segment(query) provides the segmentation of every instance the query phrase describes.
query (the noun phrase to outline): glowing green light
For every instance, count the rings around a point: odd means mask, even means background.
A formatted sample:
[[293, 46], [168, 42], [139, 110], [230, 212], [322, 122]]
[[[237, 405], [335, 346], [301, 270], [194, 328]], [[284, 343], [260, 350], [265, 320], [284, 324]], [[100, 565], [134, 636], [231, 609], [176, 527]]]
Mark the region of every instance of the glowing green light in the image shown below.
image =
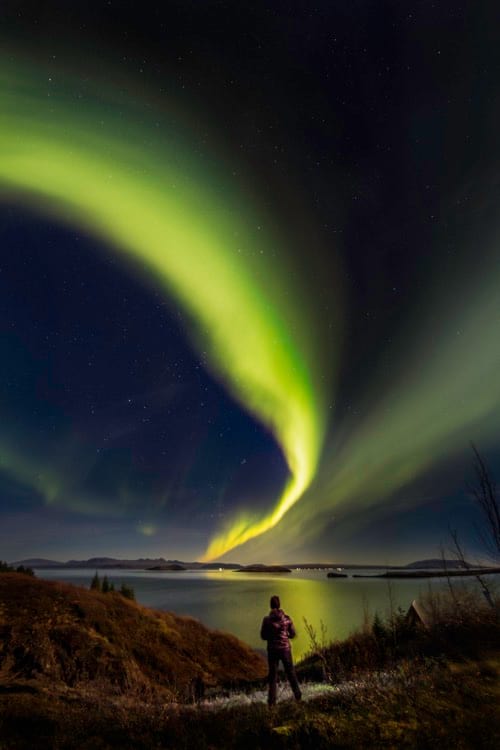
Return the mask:
[[[279, 543], [273, 534], [252, 544], [252, 554], [265, 559], [276, 548], [292, 550], [297, 543], [303, 544], [315, 540], [333, 519], [348, 517], [355, 527], [366, 522], [368, 507], [385, 505], [397, 493], [401, 503], [400, 492], [432, 467], [454, 455], [467, 454], [467, 474], [471, 459], [468, 442], [475, 441], [484, 449], [491, 441], [498, 441], [500, 417], [500, 268], [497, 251], [492, 253], [486, 240], [482, 263], [474, 262], [452, 282], [431, 284], [420, 312], [417, 329], [407, 335], [394, 362], [400, 366], [388, 382], [374, 376], [368, 383], [372, 390], [360, 403], [359, 414], [338, 430], [343, 439], [337, 439], [324, 464], [329, 467], [319, 475], [314, 487], [292, 511], [279, 531]], [[410, 510], [421, 502], [417, 494], [413, 493], [404, 505]], [[482, 228], [486, 236], [492, 231]]]
[[232, 196], [232, 189], [197, 165], [178, 139], [169, 132], [160, 137], [141, 120], [143, 113], [123, 112], [123, 103], [105, 101], [105, 97], [80, 100], [62, 83], [52, 82], [49, 93], [46, 84], [32, 72], [22, 69], [13, 73], [4, 66], [0, 91], [0, 184], [6, 194], [69, 223], [75, 223], [101, 238], [130, 259], [133, 266], [162, 286], [189, 312], [191, 337], [199, 350], [206, 352], [208, 364], [224, 381], [233, 395], [272, 431], [285, 456], [291, 475], [275, 508], [265, 516], [237, 520], [211, 543], [205, 557], [217, 556], [274, 526], [299, 498], [314, 477], [324, 432], [324, 411], [314, 367], [314, 348], [307, 319], [301, 322], [296, 315], [294, 289], [285, 283], [286, 272], [270, 261], [278, 239], [270, 232], [263, 232], [252, 208]]

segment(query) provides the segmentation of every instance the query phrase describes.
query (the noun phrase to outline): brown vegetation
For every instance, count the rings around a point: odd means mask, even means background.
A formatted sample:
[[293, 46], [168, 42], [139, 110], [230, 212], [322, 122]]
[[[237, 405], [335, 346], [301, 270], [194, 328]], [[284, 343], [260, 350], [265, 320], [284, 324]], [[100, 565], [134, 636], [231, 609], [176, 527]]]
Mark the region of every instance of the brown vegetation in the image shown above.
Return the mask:
[[17, 681], [35, 681], [38, 686], [49, 686], [52, 691], [70, 688], [91, 688], [110, 693], [120, 694], [155, 695], [169, 701], [188, 700], [196, 687], [236, 684], [265, 676], [265, 661], [247, 646], [231, 635], [209, 630], [195, 619], [151, 610], [126, 599], [118, 593], [91, 591], [68, 584], [44, 581], [13, 573], [0, 575], [0, 680], [4, 685]]
[[325, 634], [318, 640], [313, 627], [306, 620], [306, 627], [311, 641], [311, 654], [298, 666], [298, 672], [303, 678], [320, 679], [326, 675], [332, 681], [355, 678], [366, 672], [390, 668], [404, 660], [446, 659], [456, 661], [467, 659], [479, 660], [490, 653], [496, 655], [500, 654], [500, 600], [494, 602], [494, 608], [488, 606], [480, 592], [464, 585], [452, 585], [450, 580], [450, 590], [442, 593], [430, 590], [421, 600], [419, 609], [425, 614], [425, 625], [415, 626], [404, 610], [393, 611], [385, 621], [377, 613], [373, 620], [343, 641], [336, 641], [326, 644]]
[[198, 677], [215, 686], [261, 677], [265, 670], [261, 658], [234, 638], [209, 631], [194, 620], [148, 610], [122, 598], [118, 593], [100, 593], [11, 574], [0, 577], [0, 677], [0, 750], [93, 750], [170, 748], [278, 750], [300, 750], [409, 748], [416, 750], [451, 748], [458, 750], [496, 750], [500, 745], [500, 632], [497, 608], [492, 609], [481, 595], [453, 582], [447, 595], [431, 593], [418, 609], [425, 612], [425, 624], [413, 626], [402, 612], [392, 612], [386, 621], [378, 617], [345, 641], [326, 645], [324, 629], [319, 640], [310, 626], [315, 653], [299, 667], [303, 680], [323, 676], [330, 682], [329, 693], [313, 692], [313, 699], [301, 704], [284, 700], [271, 712], [264, 703], [224, 707], [224, 702], [189, 704]]
[[0, 696], [0, 747], [4, 750], [109, 750], [117, 749], [214, 750], [375, 750], [402, 748], [409, 750], [496, 750], [500, 745], [500, 660], [489, 659], [480, 662], [468, 661], [457, 664], [431, 660], [421, 663], [404, 662], [385, 680], [375, 675], [356, 683], [353, 690], [321, 696], [308, 703], [282, 702], [271, 712], [265, 704], [214, 709], [202, 706], [174, 707], [156, 702], [141, 702], [123, 697], [114, 700], [86, 697], [75, 699], [72, 695], [57, 700], [42, 693], [18, 692]]

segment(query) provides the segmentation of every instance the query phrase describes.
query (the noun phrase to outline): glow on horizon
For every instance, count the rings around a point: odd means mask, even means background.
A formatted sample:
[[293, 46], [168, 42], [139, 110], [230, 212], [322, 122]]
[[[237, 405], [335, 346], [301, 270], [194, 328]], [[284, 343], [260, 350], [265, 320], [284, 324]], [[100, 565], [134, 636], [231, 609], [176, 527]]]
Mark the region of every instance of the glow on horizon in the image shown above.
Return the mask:
[[[438, 464], [460, 454], [464, 455], [472, 471], [471, 439], [483, 450], [498, 440], [500, 419], [500, 266], [498, 262], [499, 230], [485, 229], [484, 261], [461, 272], [445, 286], [436, 279], [430, 284], [417, 326], [400, 344], [392, 377], [384, 379], [375, 373], [369, 385], [371, 391], [358, 400], [356, 416], [337, 426], [330, 445], [324, 450], [328, 471], [319, 472], [313, 487], [292, 510], [280, 529], [250, 543], [243, 555], [252, 559], [266, 559], [278, 546], [285, 556], [293, 556], [293, 549], [309, 543], [316, 543], [323, 531], [342, 519], [344, 531], [351, 525], [359, 529], [365, 523], [366, 509], [404, 501], [401, 491]], [[419, 505], [418, 495], [413, 493], [412, 500], [406, 502], [407, 511]]]
[[0, 186], [5, 196], [62, 221], [80, 227], [109, 244], [131, 262], [130, 267], [163, 288], [190, 316], [189, 334], [196, 348], [206, 356], [207, 364], [242, 405], [272, 431], [284, 455], [291, 474], [272, 511], [258, 516], [250, 511], [232, 522], [211, 541], [203, 559], [217, 557], [275, 526], [302, 495], [314, 478], [325, 432], [324, 398], [306, 309], [297, 314], [295, 289], [285, 281], [287, 273], [272, 257], [277, 243], [285, 242], [272, 231], [261, 231], [257, 210], [242, 196], [236, 200], [233, 187], [200, 165], [175, 134], [167, 132], [160, 136], [145, 121], [143, 112], [125, 111], [128, 102], [107, 101], [105, 92], [78, 100], [62, 77], [50, 83], [31, 68], [3, 66], [0, 76]]

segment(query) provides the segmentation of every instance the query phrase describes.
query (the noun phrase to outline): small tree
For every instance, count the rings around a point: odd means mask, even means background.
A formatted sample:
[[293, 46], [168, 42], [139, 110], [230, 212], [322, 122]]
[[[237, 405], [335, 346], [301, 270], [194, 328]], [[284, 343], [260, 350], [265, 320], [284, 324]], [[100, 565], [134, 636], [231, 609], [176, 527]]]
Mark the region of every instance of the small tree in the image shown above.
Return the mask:
[[129, 585], [125, 583], [122, 583], [121, 586], [119, 593], [125, 598], [135, 601], [135, 593], [133, 588]]
[[101, 587], [101, 591], [104, 593], [108, 593], [110, 590], [110, 586], [109, 581], [107, 575], [105, 575], [103, 579]]
[[24, 565], [20, 565], [16, 568], [3, 561], [0, 561], [0, 572], [9, 573], [15, 572], [20, 573], [25, 575], [34, 576], [35, 574], [33, 569]]
[[29, 567], [22, 565], [21, 565], [16, 568], [16, 572], [21, 573], [25, 575], [34, 576], [35, 574], [33, 569]]
[[94, 577], [93, 577], [90, 585], [90, 589], [92, 590], [101, 591], [101, 582], [97, 571], [96, 570]]
[[376, 612], [373, 620], [372, 629], [372, 633], [376, 640], [382, 642], [387, 640], [388, 632], [386, 627], [381, 617], [378, 612]]

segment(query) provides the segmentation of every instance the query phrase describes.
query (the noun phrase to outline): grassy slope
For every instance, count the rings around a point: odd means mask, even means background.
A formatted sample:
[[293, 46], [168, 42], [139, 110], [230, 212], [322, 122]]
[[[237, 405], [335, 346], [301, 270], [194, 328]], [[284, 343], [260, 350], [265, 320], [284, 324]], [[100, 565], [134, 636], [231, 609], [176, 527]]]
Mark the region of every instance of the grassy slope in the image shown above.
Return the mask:
[[188, 700], [196, 680], [212, 686], [258, 679], [265, 675], [265, 661], [247, 646], [231, 635], [209, 630], [194, 619], [151, 610], [125, 599], [118, 593], [103, 594], [67, 584], [43, 581], [18, 574], [2, 574], [0, 578], [0, 680], [4, 685], [16, 681], [35, 681], [37, 685], [63, 690], [77, 687], [117, 693], [156, 694], [166, 700]]
[[192, 682], [200, 675], [207, 684], [238, 683], [245, 677], [252, 680], [263, 675], [263, 664], [259, 657], [234, 638], [211, 632], [193, 620], [147, 610], [116, 595], [100, 594], [69, 586], [8, 575], [0, 579], [0, 750], [93, 750], [170, 748], [208, 750], [243, 748], [254, 750], [300, 750], [409, 748], [413, 749], [496, 750], [500, 747], [500, 653], [497, 624], [489, 614], [443, 625], [410, 637], [403, 626], [397, 633], [398, 645], [394, 649], [394, 634], [381, 626], [370, 633], [362, 633], [326, 648], [327, 667], [335, 681], [342, 673], [352, 689], [326, 694], [308, 703], [281, 702], [272, 712], [263, 704], [223, 708], [174, 704], [171, 698], [189, 699]]

